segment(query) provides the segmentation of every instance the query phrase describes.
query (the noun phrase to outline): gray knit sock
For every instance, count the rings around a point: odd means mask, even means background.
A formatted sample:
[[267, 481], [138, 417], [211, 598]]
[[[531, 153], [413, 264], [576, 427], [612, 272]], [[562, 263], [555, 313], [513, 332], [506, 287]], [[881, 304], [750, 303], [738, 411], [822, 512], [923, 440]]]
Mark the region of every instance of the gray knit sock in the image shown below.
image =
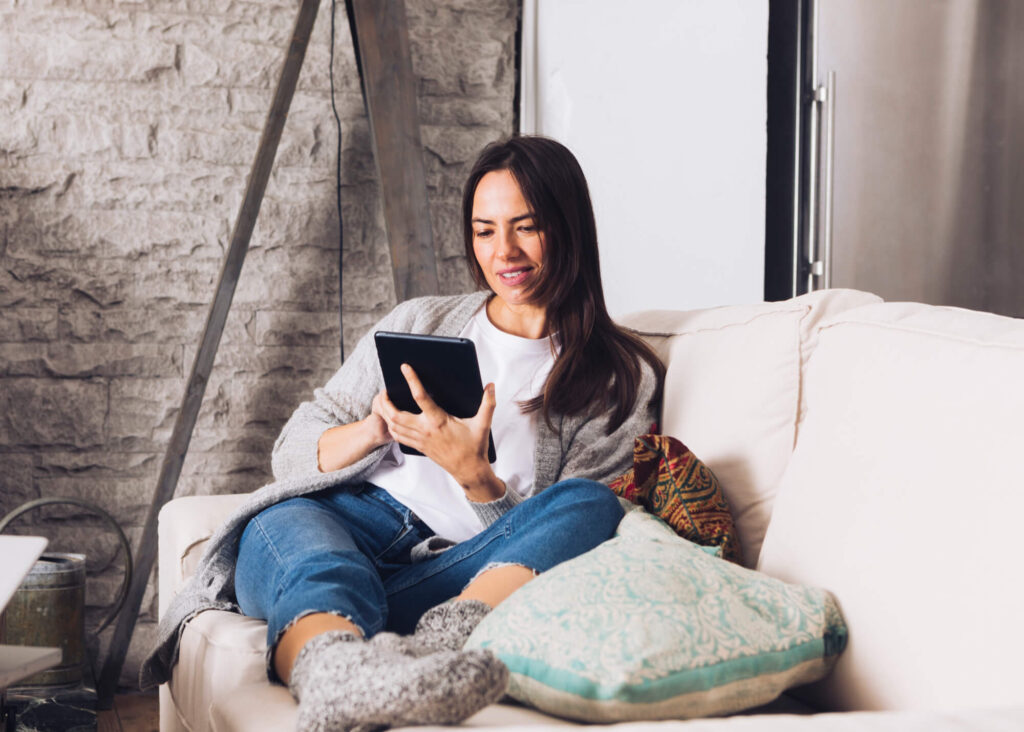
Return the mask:
[[289, 688], [299, 703], [297, 729], [301, 732], [367, 732], [398, 725], [423, 724], [457, 724], [502, 697], [508, 685], [508, 669], [489, 651], [444, 651], [415, 658], [391, 647], [385, 642], [363, 641], [350, 632], [332, 631], [317, 636], [306, 644], [300, 652], [292, 669]]
[[409, 638], [417, 655], [444, 650], [458, 651], [462, 649], [466, 641], [480, 622], [491, 610], [490, 606], [480, 600], [450, 600], [427, 611], [418, 621], [414, 634]]

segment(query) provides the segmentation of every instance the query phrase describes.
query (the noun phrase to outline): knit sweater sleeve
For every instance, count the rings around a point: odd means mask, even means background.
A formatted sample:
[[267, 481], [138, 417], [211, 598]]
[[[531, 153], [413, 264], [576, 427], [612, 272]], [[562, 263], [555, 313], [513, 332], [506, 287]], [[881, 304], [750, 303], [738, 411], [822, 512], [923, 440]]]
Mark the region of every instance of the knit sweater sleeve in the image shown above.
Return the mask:
[[[384, 387], [372, 334], [377, 330], [406, 331], [413, 325], [415, 318], [415, 301], [407, 301], [397, 307], [374, 326], [361, 338], [352, 352], [324, 387], [315, 389], [312, 400], [301, 404], [285, 425], [274, 446], [271, 460], [273, 474], [276, 480], [320, 474], [318, 463], [318, 443], [321, 436], [327, 429], [361, 420], [370, 413], [373, 397]], [[384, 451], [385, 447], [379, 447], [363, 460], [373, 463]]]
[[484, 527], [489, 526], [496, 521], [509, 510], [526, 499], [515, 491], [506, 488], [505, 494], [501, 498], [488, 502], [469, 502], [469, 504], [481, 521]]

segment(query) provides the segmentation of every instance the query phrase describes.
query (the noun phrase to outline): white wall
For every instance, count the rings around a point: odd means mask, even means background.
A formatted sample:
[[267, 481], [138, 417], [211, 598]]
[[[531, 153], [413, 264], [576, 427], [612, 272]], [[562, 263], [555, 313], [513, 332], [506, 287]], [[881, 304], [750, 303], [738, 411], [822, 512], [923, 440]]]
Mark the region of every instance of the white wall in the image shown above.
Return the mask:
[[522, 131], [542, 133], [564, 142], [577, 155], [588, 178], [596, 212], [606, 295], [612, 316], [647, 308], [691, 308], [763, 300], [768, 0], [524, 0]]

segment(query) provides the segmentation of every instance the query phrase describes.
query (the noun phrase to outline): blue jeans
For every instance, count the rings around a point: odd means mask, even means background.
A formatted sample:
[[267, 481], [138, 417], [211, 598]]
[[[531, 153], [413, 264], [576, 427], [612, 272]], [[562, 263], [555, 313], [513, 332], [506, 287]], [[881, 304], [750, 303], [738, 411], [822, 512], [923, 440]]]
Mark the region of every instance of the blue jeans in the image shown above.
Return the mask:
[[242, 536], [235, 572], [235, 592], [243, 614], [268, 621], [268, 644], [272, 649], [282, 633], [292, 621], [314, 612], [329, 612], [349, 618], [368, 638], [382, 630], [409, 634], [424, 611], [460, 594], [478, 573], [491, 565], [516, 564], [541, 572], [590, 550], [612, 536], [624, 512], [607, 485], [584, 479], [570, 479], [556, 484], [513, 508], [481, 533], [425, 560], [413, 561], [411, 549], [434, 535], [428, 527], [385, 490], [368, 483], [290, 499], [269, 507], [250, 520]]

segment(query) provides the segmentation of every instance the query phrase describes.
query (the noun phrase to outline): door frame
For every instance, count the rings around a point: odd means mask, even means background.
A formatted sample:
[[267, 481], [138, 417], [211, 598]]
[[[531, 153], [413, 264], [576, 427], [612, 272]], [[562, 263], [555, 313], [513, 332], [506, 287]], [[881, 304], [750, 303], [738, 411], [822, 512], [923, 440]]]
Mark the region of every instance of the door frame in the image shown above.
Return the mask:
[[813, 0], [769, 0], [765, 241], [764, 297], [766, 301], [784, 300], [806, 292], [807, 250], [804, 229], [805, 217], [803, 187], [806, 183], [803, 171], [808, 158], [806, 147], [807, 107], [805, 93], [810, 66], [809, 20]]

